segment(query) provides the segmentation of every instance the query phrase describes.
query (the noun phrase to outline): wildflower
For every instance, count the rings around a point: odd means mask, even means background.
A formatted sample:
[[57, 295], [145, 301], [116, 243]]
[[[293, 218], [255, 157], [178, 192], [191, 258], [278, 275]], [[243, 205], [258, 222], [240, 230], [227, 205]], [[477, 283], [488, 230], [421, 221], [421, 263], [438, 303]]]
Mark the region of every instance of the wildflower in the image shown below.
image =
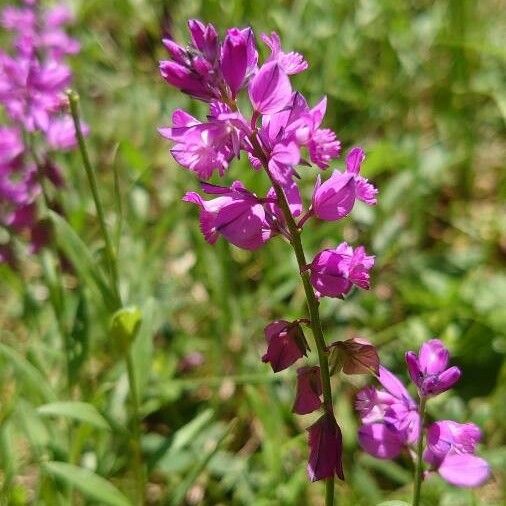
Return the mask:
[[276, 320], [265, 327], [265, 335], [268, 345], [267, 352], [263, 355], [262, 360], [265, 363], [269, 362], [274, 372], [278, 372], [287, 368], [303, 356], [306, 356], [309, 349], [299, 322], [297, 321], [291, 323], [284, 320]]
[[304, 367], [297, 369], [297, 389], [296, 396], [293, 408], [293, 412], [301, 415], [310, 413], [320, 408], [321, 404], [320, 395], [321, 397], [322, 391], [320, 369], [317, 365], [312, 367]]
[[249, 85], [249, 96], [255, 111], [262, 114], [270, 114], [275, 113], [283, 109], [291, 99], [292, 91], [291, 85], [287, 74], [275, 60], [264, 64], [252, 79]]
[[[0, 24], [7, 30], [13, 33], [13, 49], [11, 54], [0, 52], [0, 103], [4, 108], [7, 125], [0, 127], [0, 223], [7, 231], [9, 238], [0, 262], [6, 261], [13, 266], [17, 263], [11, 259], [15, 252], [11, 246], [12, 236], [22, 232], [30, 238], [29, 252], [36, 253], [49, 239], [50, 232], [46, 221], [38, 219], [37, 198], [41, 195], [40, 178], [48, 179], [55, 187], [63, 184], [61, 173], [50, 157], [50, 150], [65, 150], [73, 148], [76, 143], [74, 127], [71, 117], [62, 113], [65, 103], [64, 90], [71, 82], [71, 71], [63, 60], [64, 56], [77, 53], [80, 44], [66, 34], [64, 27], [72, 18], [70, 11], [64, 5], [57, 5], [46, 11], [34, 2], [26, 1], [23, 8], [7, 7], [0, 12]], [[38, 134], [42, 142], [37, 143], [38, 154], [37, 160], [30, 146], [25, 145], [24, 137]], [[88, 128], [83, 124], [82, 129], [86, 135]]]
[[490, 466], [485, 460], [475, 455], [476, 446], [481, 437], [480, 429], [472, 423], [461, 424], [450, 420], [441, 420], [430, 425], [427, 432], [427, 447], [423, 455], [424, 460], [448, 482], [459, 487], [474, 487], [482, 485], [488, 478], [490, 474]]
[[313, 194], [312, 203], [312, 211], [314, 215], [323, 220], [331, 221], [341, 219], [350, 213], [354, 205], [356, 199], [363, 200], [367, 205], [372, 205], [376, 203], [377, 189], [359, 174], [360, 165], [365, 156], [361, 148], [353, 148], [347, 156], [346, 161], [347, 171], [342, 173], [336, 169], [328, 180], [322, 183], [320, 176], [318, 176]]
[[299, 73], [307, 69], [308, 63], [301, 54], [294, 52], [286, 53], [282, 51], [279, 35], [275, 32], [271, 32], [271, 36], [262, 33], [261, 37], [262, 41], [270, 48], [271, 54], [267, 60], [267, 62], [272, 61], [276, 61], [284, 71], [286, 74], [291, 75]]
[[360, 428], [358, 434], [360, 444], [365, 451], [379, 458], [389, 459], [394, 458], [409, 444], [416, 442], [420, 429], [420, 418], [417, 405], [401, 382], [385, 367], [379, 366], [379, 380], [384, 390], [369, 387], [362, 390], [357, 394], [356, 408], [360, 415], [363, 424]]
[[340, 428], [332, 414], [326, 413], [307, 429], [309, 434], [309, 446], [310, 452], [307, 469], [309, 477], [312, 482], [333, 477], [335, 473], [341, 480], [345, 480], [342, 465], [342, 436]]
[[231, 159], [238, 154], [241, 133], [229, 119], [222, 120], [217, 117], [210, 117], [210, 122], [202, 123], [181, 109], [177, 109], [172, 115], [173, 127], [158, 129], [161, 135], [176, 142], [171, 151], [177, 162], [184, 167], [198, 174], [201, 179], [208, 180], [216, 169], [221, 176], [225, 172]]
[[418, 356], [412, 351], [407, 352], [405, 358], [411, 378], [418, 388], [421, 395], [425, 397], [439, 394], [451, 388], [459, 379], [461, 375], [460, 369], [455, 366], [447, 368], [449, 357], [449, 353], [447, 349], [441, 341], [437, 339], [433, 339], [424, 343], [421, 348]]
[[225, 38], [222, 49], [220, 63], [222, 74], [231, 92], [232, 99], [234, 99], [246, 80], [250, 77], [256, 67], [258, 56], [255, 46], [253, 33], [251, 28], [241, 29], [233, 28], [228, 30], [227, 36]]
[[246, 189], [240, 181], [236, 181], [229, 187], [225, 187], [202, 183], [202, 190], [209, 195], [216, 195], [216, 198], [206, 201], [202, 199], [200, 195], [194, 192], [187, 192], [183, 198], [185, 202], [196, 204], [200, 209], [200, 221], [202, 233], [207, 241], [211, 244], [215, 243], [219, 234], [223, 235], [229, 242], [243, 249], [252, 250], [259, 248], [270, 239], [273, 234], [264, 204], [260, 199]]
[[354, 249], [345, 242], [343, 242], [334, 249], [326, 249], [317, 254], [309, 266], [311, 283], [316, 290], [319, 296], [325, 296], [343, 298], [350, 290], [354, 284], [365, 289], [369, 289], [369, 271], [372, 267], [374, 263], [374, 256], [370, 256], [366, 255], [365, 249], [361, 246]]

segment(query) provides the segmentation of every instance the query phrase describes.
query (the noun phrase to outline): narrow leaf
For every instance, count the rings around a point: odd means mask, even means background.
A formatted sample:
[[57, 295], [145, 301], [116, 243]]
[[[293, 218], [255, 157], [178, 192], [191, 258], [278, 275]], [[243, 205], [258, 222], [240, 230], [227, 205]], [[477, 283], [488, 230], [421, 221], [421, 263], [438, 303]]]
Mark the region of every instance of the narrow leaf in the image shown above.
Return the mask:
[[55, 402], [43, 405], [37, 408], [38, 413], [43, 416], [61, 416], [77, 420], [94, 426], [101, 429], [106, 429], [110, 430], [109, 424], [93, 405], [87, 403], [74, 401], [63, 401], [59, 402]]
[[74, 487], [87, 497], [98, 501], [100, 504], [110, 506], [131, 506], [129, 500], [113, 485], [105, 479], [89, 470], [63, 462], [58, 462], [52, 461], [43, 464], [44, 469], [50, 474], [55, 477], [61, 479]]

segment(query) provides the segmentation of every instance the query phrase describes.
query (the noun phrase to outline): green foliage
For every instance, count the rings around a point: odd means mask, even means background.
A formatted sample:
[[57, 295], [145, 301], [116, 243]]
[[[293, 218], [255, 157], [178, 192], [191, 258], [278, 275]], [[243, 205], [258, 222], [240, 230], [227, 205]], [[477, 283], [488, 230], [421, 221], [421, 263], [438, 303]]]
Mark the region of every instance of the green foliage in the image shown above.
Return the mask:
[[[378, 346], [383, 363], [403, 376], [403, 354], [434, 335], [442, 337], [465, 374], [455, 390], [429, 402], [429, 417], [478, 422], [485, 432], [480, 451], [493, 464], [494, 478], [479, 491], [455, 490], [435, 475], [426, 481], [421, 495], [425, 505], [500, 505], [505, 457], [506, 335], [506, 218], [504, 53], [500, 2], [463, 0], [374, 1], [320, 0], [206, 0], [75, 0], [76, 33], [83, 50], [72, 62], [84, 118], [91, 128], [88, 144], [117, 254], [121, 297], [136, 312], [118, 315], [107, 275], [102, 239], [79, 153], [58, 155], [68, 185], [57, 196], [65, 217], [50, 213], [56, 246], [37, 256], [23, 256], [20, 273], [0, 264], [0, 503], [5, 504], [130, 504], [133, 479], [127, 371], [113, 340], [121, 337], [130, 347], [142, 418], [142, 446], [149, 477], [147, 504], [320, 505], [324, 487], [309, 484], [305, 472], [307, 450], [305, 429], [314, 420], [291, 415], [295, 379], [290, 372], [275, 375], [260, 359], [264, 349], [263, 327], [273, 318], [300, 318], [306, 309], [295, 263], [282, 240], [273, 240], [259, 252], [243, 252], [221, 241], [212, 248], [201, 238], [195, 210], [180, 201], [184, 191], [198, 187], [195, 179], [176, 165], [155, 128], [168, 124], [175, 106], [201, 115], [205, 109], [164, 85], [156, 67], [165, 54], [159, 40], [162, 32], [187, 41], [186, 19], [197, 16], [220, 27], [252, 25], [256, 33], [279, 31], [285, 49], [303, 52], [311, 67], [293, 80], [313, 104], [323, 93], [330, 97], [326, 125], [336, 131], [345, 149], [360, 143], [368, 154], [363, 173], [381, 189], [377, 208], [357, 205], [352, 219], [339, 224], [309, 223], [302, 239], [309, 254], [342, 240], [364, 243], [377, 259], [371, 292], [354, 292], [343, 302], [323, 300], [320, 305], [327, 342], [362, 335]], [[353, 378], [336, 386], [336, 414], [343, 428], [346, 482], [335, 485], [340, 505], [401, 505], [410, 500], [412, 464], [406, 456], [392, 463], [373, 459], [357, 448], [353, 396], [366, 380]], [[268, 184], [242, 160], [233, 163], [227, 180], [243, 177], [247, 186], [261, 193]], [[301, 169], [303, 196], [310, 197], [314, 171]], [[197, 352], [204, 360], [191, 365], [190, 354]], [[111, 333], [111, 318], [120, 327]]]

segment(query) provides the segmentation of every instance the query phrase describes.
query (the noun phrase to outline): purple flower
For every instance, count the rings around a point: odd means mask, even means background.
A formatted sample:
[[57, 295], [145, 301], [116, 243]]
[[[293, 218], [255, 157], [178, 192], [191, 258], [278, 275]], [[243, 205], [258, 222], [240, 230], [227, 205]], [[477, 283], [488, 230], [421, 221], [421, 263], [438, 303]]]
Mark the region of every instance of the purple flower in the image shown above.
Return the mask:
[[308, 414], [319, 409], [321, 405], [320, 397], [322, 393], [320, 370], [319, 366], [307, 367], [297, 368], [297, 388], [295, 401], [292, 411], [297, 414], [303, 415]]
[[256, 67], [258, 56], [255, 46], [253, 31], [249, 28], [242, 29], [232, 28], [228, 32], [223, 44], [220, 63], [223, 76], [230, 89], [232, 97], [234, 99], [246, 80], [252, 73]]
[[262, 356], [262, 361], [270, 364], [274, 372], [278, 372], [287, 368], [297, 361], [301, 356], [306, 356], [309, 349], [301, 327], [298, 321], [292, 322], [291, 323], [284, 320], [277, 320], [267, 325], [265, 329], [265, 335], [268, 346], [266, 353]]
[[342, 465], [342, 436], [341, 431], [334, 417], [328, 413], [326, 413], [307, 429], [309, 434], [309, 445], [310, 451], [307, 469], [309, 477], [312, 482], [332, 477], [335, 473], [341, 480], [345, 480]]
[[[74, 148], [77, 144], [75, 129], [72, 118], [68, 115], [64, 115], [64, 116], [52, 118], [49, 123], [46, 133], [46, 139], [48, 144], [52, 149], [65, 151]], [[83, 135], [87, 135], [89, 133], [89, 129], [86, 124], [82, 123], [81, 128]]]
[[420, 418], [417, 405], [400, 381], [389, 371], [381, 365], [379, 371], [379, 381], [385, 390], [380, 390], [370, 387], [361, 390], [357, 395], [356, 408], [360, 415], [363, 424], [358, 433], [359, 442], [364, 451], [379, 458], [388, 459], [395, 458], [407, 445], [415, 442], [419, 436], [420, 426]]
[[319, 296], [325, 296], [341, 298], [349, 292], [354, 284], [365, 289], [369, 289], [369, 271], [372, 267], [374, 263], [374, 256], [370, 256], [366, 255], [365, 249], [361, 246], [354, 249], [345, 242], [343, 242], [334, 249], [326, 249], [317, 254], [309, 266], [311, 283]]
[[412, 351], [407, 352], [405, 356], [406, 361], [411, 378], [418, 388], [421, 396], [426, 397], [436, 395], [450, 389], [459, 379], [461, 375], [460, 369], [454, 366], [447, 369], [449, 357], [449, 353], [447, 349], [441, 341], [437, 339], [433, 339], [426, 342], [422, 345], [418, 356]]
[[291, 75], [299, 73], [307, 69], [308, 65], [304, 58], [301, 54], [294, 52], [286, 53], [282, 51], [279, 35], [275, 32], [271, 32], [271, 35], [263, 34], [261, 36], [262, 41], [271, 49], [271, 54], [267, 61], [276, 61], [284, 71], [286, 74]]
[[184, 48], [170, 39], [163, 39], [164, 45], [173, 61], [165, 60], [160, 62], [160, 71], [163, 78], [170, 84], [185, 93], [198, 99], [209, 102], [209, 101], [221, 98], [220, 86], [222, 77], [220, 72], [217, 72], [218, 62], [219, 42], [217, 33], [212, 24], [205, 25], [197, 20], [189, 20], [188, 25], [194, 47]]
[[205, 202], [198, 193], [192, 192], [186, 193], [183, 200], [197, 205], [200, 209], [200, 220], [201, 230], [207, 242], [214, 244], [220, 234], [231, 243], [240, 248], [248, 250], [255, 250], [267, 242], [273, 234], [266, 212], [264, 204], [260, 199], [246, 189], [240, 181], [236, 181], [229, 187], [225, 187], [202, 183], [202, 190], [209, 195], [217, 195], [214, 199]]
[[188, 26], [194, 47], [199, 51], [211, 62], [215, 60], [218, 54], [218, 50], [219, 44], [217, 31], [212, 24], [204, 24], [198, 20], [193, 19], [188, 21]]
[[353, 174], [347, 173], [342, 173], [337, 170], [335, 170], [329, 179], [322, 183], [320, 175], [318, 175], [313, 193], [312, 202], [312, 208], [314, 215], [323, 220], [331, 221], [341, 219], [349, 214], [354, 206], [355, 198], [355, 180]]
[[277, 112], [284, 108], [291, 99], [292, 91], [291, 85], [287, 74], [275, 60], [264, 64], [252, 79], [249, 85], [249, 97], [256, 112], [263, 114], [272, 114]]
[[267, 115], [262, 118], [262, 128], [259, 133], [264, 144], [271, 145], [281, 142], [294, 142], [301, 147], [307, 147], [311, 160], [319, 167], [323, 169], [327, 167], [331, 159], [337, 158], [340, 151], [340, 144], [334, 133], [327, 129], [319, 129], [325, 114], [327, 100], [325, 96], [314, 108], [310, 109], [305, 99], [299, 92], [292, 94], [290, 101], [284, 108], [273, 114]]
[[490, 466], [485, 460], [474, 455], [477, 444], [481, 437], [480, 429], [472, 423], [461, 424], [450, 420], [442, 420], [430, 425], [427, 432], [427, 447], [423, 456], [425, 461], [447, 481], [452, 484], [461, 487], [474, 487], [482, 485], [490, 477]]
[[238, 154], [242, 134], [230, 119], [219, 119], [211, 116], [209, 123], [202, 123], [181, 109], [177, 109], [172, 116], [173, 124], [172, 128], [159, 128], [160, 134], [176, 143], [170, 151], [179, 164], [197, 174], [201, 179], [208, 180], [216, 169], [221, 176], [225, 172], [231, 159]]
[[292, 178], [295, 172], [293, 167], [298, 164], [300, 159], [300, 154], [298, 146], [293, 142], [286, 144], [279, 143], [275, 145], [270, 154], [268, 165], [269, 171], [273, 179], [283, 187], [290, 187], [293, 181]]
[[360, 169], [365, 157], [364, 151], [359, 147], [355, 147], [350, 150], [346, 157], [346, 172], [355, 175], [356, 189], [356, 197], [360, 200], [369, 205], [373, 205], [376, 204], [376, 197], [378, 190], [366, 179], [359, 175]]
[[314, 215], [323, 220], [331, 221], [340, 219], [348, 215], [351, 211], [357, 198], [369, 205], [376, 204], [377, 189], [359, 175], [360, 165], [365, 156], [361, 148], [353, 148], [346, 157], [346, 172], [344, 173], [335, 170], [329, 179], [322, 183], [319, 175], [318, 176], [313, 194], [312, 205]]
[[[178, 88], [184, 93], [205, 101], [209, 101], [219, 97], [218, 91], [212, 88], [207, 81], [205, 74], [210, 74], [211, 68], [205, 60], [197, 60], [193, 64], [193, 69], [174, 61], [160, 61], [160, 73], [167, 83]], [[196, 66], [200, 62], [201, 64], [198, 71]]]

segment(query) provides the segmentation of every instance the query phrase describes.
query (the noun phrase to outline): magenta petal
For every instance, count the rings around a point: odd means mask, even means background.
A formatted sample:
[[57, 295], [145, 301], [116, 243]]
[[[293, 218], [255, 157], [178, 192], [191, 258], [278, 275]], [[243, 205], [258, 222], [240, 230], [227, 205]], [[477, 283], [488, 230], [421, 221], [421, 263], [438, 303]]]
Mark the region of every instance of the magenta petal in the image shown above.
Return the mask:
[[360, 171], [361, 165], [365, 158], [365, 154], [361, 147], [355, 147], [350, 150], [346, 157], [346, 168], [347, 172], [354, 173], [352, 174], [358, 175]]
[[438, 471], [441, 477], [453, 485], [461, 487], [478, 487], [485, 483], [489, 477], [490, 473], [490, 465], [483, 459], [474, 455], [466, 454], [452, 454], [445, 458], [440, 466]]
[[423, 344], [420, 349], [419, 356], [419, 360], [420, 368], [424, 373], [429, 375], [433, 374], [437, 374], [445, 370], [448, 363], [449, 353], [447, 349], [439, 339], [431, 339]]
[[374, 423], [363, 425], [358, 432], [358, 437], [361, 447], [368, 453], [378, 458], [385, 459], [393, 459], [399, 455], [403, 447], [403, 442], [397, 431], [393, 430], [383, 423]]
[[292, 91], [291, 85], [287, 75], [276, 62], [270, 62], [263, 65], [252, 80], [249, 86], [249, 95], [255, 110], [263, 114], [271, 114], [279, 111], [285, 107], [291, 99]]
[[423, 378], [423, 374], [421, 372], [419, 367], [417, 355], [413, 351], [408, 351], [405, 355], [405, 359], [407, 366], [409, 374], [413, 382], [418, 386], [420, 385]]
[[243, 82], [246, 74], [247, 64], [247, 53], [248, 39], [254, 37], [251, 30], [244, 32], [236, 28], [231, 28], [228, 32], [223, 44], [221, 59], [221, 67], [222, 73], [232, 93], [233, 97], [235, 97]]
[[343, 174], [336, 170], [328, 180], [323, 183], [318, 185], [313, 195], [312, 201], [314, 213], [318, 218], [328, 221], [338, 220], [348, 215], [352, 210], [355, 200], [355, 182], [352, 174]]
[[400, 380], [391, 372], [383, 366], [380, 365], [379, 372], [379, 380], [383, 387], [390, 393], [399, 399], [407, 399], [411, 400], [411, 397], [406, 389]]

